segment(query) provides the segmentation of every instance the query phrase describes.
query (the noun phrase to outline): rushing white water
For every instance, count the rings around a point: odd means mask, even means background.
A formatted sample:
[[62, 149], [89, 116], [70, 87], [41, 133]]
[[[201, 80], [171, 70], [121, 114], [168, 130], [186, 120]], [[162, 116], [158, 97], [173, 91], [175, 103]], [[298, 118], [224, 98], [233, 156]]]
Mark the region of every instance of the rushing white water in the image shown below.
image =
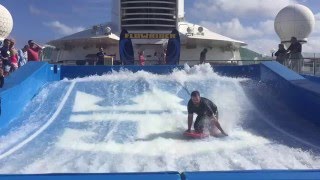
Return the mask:
[[[190, 68], [186, 66], [183, 70], [179, 70], [167, 75], [159, 75], [148, 73], [143, 71], [135, 73], [127, 71], [115, 72], [101, 76], [95, 76], [71, 80], [65, 80], [48, 85], [29, 104], [22, 115], [13, 121], [10, 126], [0, 131], [0, 173], [27, 173], [98, 172], [136, 172], [159, 171], [200, 171], [246, 169], [309, 169], [320, 168], [320, 158], [319, 154], [276, 141], [271, 137], [262, 136], [256, 133], [265, 129], [257, 126], [256, 132], [248, 130], [246, 124], [248, 117], [259, 113], [246, 96], [240, 83], [248, 80], [223, 77], [216, 75], [207, 64]], [[190, 140], [182, 136], [183, 131], [187, 128], [187, 114], [186, 105], [189, 99], [189, 91], [199, 90], [202, 96], [212, 99], [218, 107], [220, 123], [230, 136], [221, 138], [211, 138], [200, 140]], [[268, 127], [282, 134], [281, 130], [276, 129], [266, 122]], [[257, 115], [259, 121], [265, 117]], [[289, 139], [289, 135], [283, 134]]]

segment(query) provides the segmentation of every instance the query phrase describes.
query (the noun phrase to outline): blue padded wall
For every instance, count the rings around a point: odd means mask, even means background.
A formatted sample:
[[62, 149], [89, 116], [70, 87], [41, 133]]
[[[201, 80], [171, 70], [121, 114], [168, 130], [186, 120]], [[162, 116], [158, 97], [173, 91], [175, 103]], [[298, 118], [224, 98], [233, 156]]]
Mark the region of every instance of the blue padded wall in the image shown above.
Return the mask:
[[294, 111], [305, 119], [311, 121], [320, 126], [320, 84], [311, 81], [296, 73], [276, 62], [266, 62], [261, 64], [260, 72], [261, 72], [260, 78], [262, 82], [267, 83], [270, 91], [276, 96], [278, 96], [279, 100], [284, 102]]
[[248, 180], [252, 180], [256, 179], [263, 180], [267, 180], [271, 179], [275, 180], [294, 179], [298, 180], [313, 179], [320, 179], [320, 171], [314, 170], [300, 170], [296, 171], [282, 170], [275, 170], [263, 171], [257, 170], [255, 171], [228, 171], [206, 172], [186, 172], [182, 174], [183, 180], [212, 180], [216, 179], [223, 180], [231, 180], [235, 179]]
[[47, 82], [59, 80], [60, 78], [60, 67], [46, 63], [38, 62], [30, 62], [23, 66], [6, 78], [5, 79], [4, 87], [0, 91], [0, 96], [1, 100], [0, 107], [0, 127], [5, 125], [22, 111], [25, 106], [39, 91]]
[[104, 180], [108, 179], [117, 180], [137, 180], [135, 179], [144, 180], [164, 180], [162, 179], [171, 180], [180, 180], [180, 174], [177, 172], [160, 172], [158, 173], [120, 173], [98, 174], [58, 174], [36, 175], [4, 175], [0, 176], [0, 180], [53, 180], [57, 180], [55, 179], [64, 180], [70, 180], [74, 179], [81, 180]]

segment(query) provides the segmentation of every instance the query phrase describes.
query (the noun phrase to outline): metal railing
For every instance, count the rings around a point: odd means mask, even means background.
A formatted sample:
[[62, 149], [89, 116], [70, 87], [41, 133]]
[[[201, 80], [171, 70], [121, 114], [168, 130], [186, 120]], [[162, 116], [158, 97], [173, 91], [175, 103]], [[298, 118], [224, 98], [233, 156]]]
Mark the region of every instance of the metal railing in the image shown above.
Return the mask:
[[[258, 64], [262, 62], [269, 61], [273, 61], [271, 60], [206, 60], [206, 62], [204, 63], [208, 63], [214, 65], [230, 65], [228, 66], [237, 65], [243, 65]], [[88, 60], [62, 60], [57, 62], [53, 61], [47, 61], [52, 64], [71, 65], [96, 65], [96, 61]], [[200, 64], [200, 61], [198, 60], [180, 60], [179, 64], [182, 65], [186, 63], [190, 65], [196, 65]], [[166, 65], [156, 60], [146, 60], [145, 63], [145, 65]], [[115, 65], [121, 65], [121, 64], [120, 60], [114, 60], [113, 63]], [[139, 60], [134, 60], [134, 65], [140, 65], [139, 62]]]
[[303, 58], [299, 59], [286, 59], [284, 65], [300, 74], [312, 75], [316, 76], [320, 76], [320, 58]]
[[[320, 58], [303, 58], [301, 59], [286, 59], [284, 63], [282, 64], [284, 65], [300, 74], [302, 74], [320, 76]], [[262, 62], [271, 61], [275, 61], [274, 59], [272, 60], [207, 60], [206, 63], [208, 63], [214, 66], [224, 66], [245, 65], [258, 64]], [[96, 65], [96, 62], [92, 63], [92, 61], [84, 60], [61, 60], [63, 61], [53, 62], [49, 61], [49, 63], [55, 64], [68, 65]], [[200, 64], [200, 60], [180, 60], [179, 64], [182, 65], [186, 63], [190, 65], [195, 65]], [[164, 65], [166, 64], [162, 64], [155, 60], [146, 60], [144, 65]], [[121, 65], [121, 64], [120, 60], [116, 60], [112, 63], [115, 65]], [[140, 65], [139, 60], [135, 60], [133, 65]]]

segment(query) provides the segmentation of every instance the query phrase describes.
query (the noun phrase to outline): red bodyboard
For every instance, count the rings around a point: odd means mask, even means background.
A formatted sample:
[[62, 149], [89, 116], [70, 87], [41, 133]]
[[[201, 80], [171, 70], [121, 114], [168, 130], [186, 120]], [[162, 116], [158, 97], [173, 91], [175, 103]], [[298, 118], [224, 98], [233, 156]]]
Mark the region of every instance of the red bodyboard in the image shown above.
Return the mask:
[[198, 139], [205, 138], [209, 137], [209, 134], [201, 133], [197, 133], [194, 131], [190, 131], [192, 132], [184, 132], [184, 134], [182, 135], [189, 137]]

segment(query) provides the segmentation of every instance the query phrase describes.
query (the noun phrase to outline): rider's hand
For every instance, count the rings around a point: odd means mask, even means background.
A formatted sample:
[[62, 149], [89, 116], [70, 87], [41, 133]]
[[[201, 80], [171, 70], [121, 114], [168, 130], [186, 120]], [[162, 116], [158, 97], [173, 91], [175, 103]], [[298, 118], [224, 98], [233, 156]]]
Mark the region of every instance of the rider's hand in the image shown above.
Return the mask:
[[224, 132], [221, 133], [225, 136], [228, 136], [228, 134]]

